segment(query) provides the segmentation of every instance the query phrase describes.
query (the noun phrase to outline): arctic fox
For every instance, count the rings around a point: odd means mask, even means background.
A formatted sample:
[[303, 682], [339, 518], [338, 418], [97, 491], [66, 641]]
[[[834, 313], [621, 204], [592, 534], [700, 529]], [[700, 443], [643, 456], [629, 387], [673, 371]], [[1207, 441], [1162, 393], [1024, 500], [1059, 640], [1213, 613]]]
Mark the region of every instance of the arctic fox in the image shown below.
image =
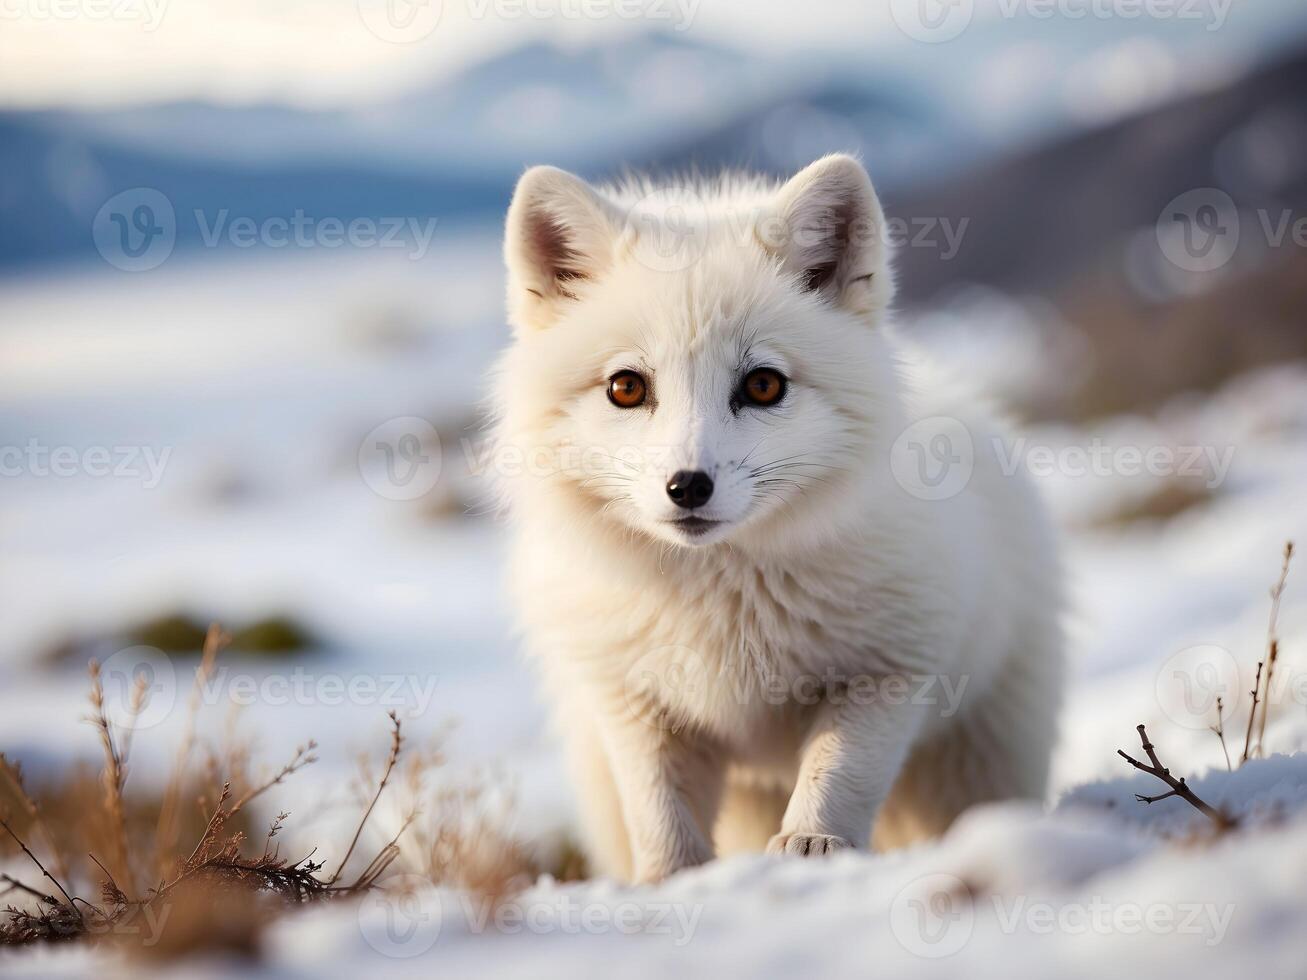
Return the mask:
[[1056, 725], [1063, 668], [1060, 572], [1053, 537], [1032, 487], [1000, 465], [1000, 430], [973, 398], [926, 391], [887, 325], [893, 288], [883, 211], [864, 168], [848, 155], [821, 158], [784, 184], [740, 176], [662, 186], [640, 180], [600, 189], [556, 168], [535, 167], [522, 176], [507, 216], [508, 305], [515, 336], [496, 373], [497, 447], [513, 529], [510, 579], [529, 649], [538, 662], [567, 747], [590, 855], [597, 871], [635, 882], [652, 880], [741, 849], [810, 856], [848, 848], [887, 848], [940, 833], [969, 805], [988, 800], [1043, 797]]

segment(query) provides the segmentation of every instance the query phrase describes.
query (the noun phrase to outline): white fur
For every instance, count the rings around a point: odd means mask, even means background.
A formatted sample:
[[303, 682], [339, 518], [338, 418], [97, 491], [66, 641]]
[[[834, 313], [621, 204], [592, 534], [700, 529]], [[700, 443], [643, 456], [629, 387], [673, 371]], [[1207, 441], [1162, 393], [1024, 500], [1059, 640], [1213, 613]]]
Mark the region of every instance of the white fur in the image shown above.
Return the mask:
[[[893, 288], [879, 202], [860, 164], [845, 155], [819, 160], [783, 186], [737, 177], [709, 183], [594, 189], [563, 171], [537, 167], [523, 176], [508, 216], [509, 311], [517, 334], [497, 373], [498, 452], [513, 523], [512, 586], [530, 649], [538, 659], [566, 741], [585, 819], [587, 843], [598, 870], [628, 879], [653, 880], [731, 849], [815, 854], [852, 846], [896, 845], [942, 831], [959, 812], [978, 800], [1043, 796], [1062, 676], [1059, 567], [1043, 511], [1024, 479], [1002, 473], [989, 440], [1000, 431], [973, 398], [923, 390], [885, 327]], [[943, 500], [920, 500], [894, 479], [890, 447], [911, 422], [943, 416], [962, 421], [976, 445], [975, 470], [962, 492]], [[671, 472], [705, 469], [717, 486], [702, 515], [724, 522], [696, 539], [665, 522], [679, 515], [664, 490]], [[790, 380], [788, 394], [775, 408], [730, 407], [741, 374], [760, 365], [780, 369]], [[620, 369], [647, 374], [653, 396], [645, 407], [620, 410], [606, 396], [607, 378]], [[805, 289], [805, 271], [824, 267], [820, 288]]]

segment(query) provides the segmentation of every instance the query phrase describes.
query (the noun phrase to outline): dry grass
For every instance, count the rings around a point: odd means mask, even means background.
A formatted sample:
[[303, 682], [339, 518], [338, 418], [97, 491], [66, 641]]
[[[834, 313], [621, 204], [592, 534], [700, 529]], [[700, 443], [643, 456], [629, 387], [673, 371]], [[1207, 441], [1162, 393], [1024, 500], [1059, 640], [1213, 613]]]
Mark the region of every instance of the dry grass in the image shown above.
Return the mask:
[[[283, 857], [278, 840], [289, 814], [280, 810], [256, 832], [252, 806], [317, 760], [315, 742], [297, 747], [281, 767], [260, 781], [250, 777], [250, 746], [230, 737], [225, 751], [204, 750], [195, 734], [201, 693], [228, 638], [215, 626], [207, 632], [190, 702], [185, 729], [162, 792], [136, 791], [131, 782], [134, 723], [148, 703], [145, 684], [134, 689], [121, 722], [110, 717], [97, 664], [91, 663], [90, 715], [104, 758], [97, 774], [84, 765], [38, 795], [30, 791], [19, 764], [0, 755], [0, 855], [20, 856], [33, 870], [29, 876], [0, 875], [0, 893], [11, 903], [0, 918], [0, 944], [72, 941], [110, 942], [155, 959], [210, 948], [254, 956], [262, 929], [280, 913], [305, 904], [356, 896], [376, 886], [398, 863], [436, 883], [465, 887], [497, 901], [530, 883], [540, 870], [529, 848], [506, 831], [507, 820], [487, 806], [487, 785], [446, 786], [429, 798], [426, 784], [431, 773], [445, 762], [438, 748], [408, 753], [400, 719], [391, 712], [389, 748], [378, 772], [366, 768], [368, 789], [360, 795], [361, 813], [350, 838], [335, 843], [339, 857], [328, 870], [316, 851]], [[381, 799], [402, 781], [407, 794], [398, 830], [378, 849], [359, 857], [359, 847]]]
[[[1247, 763], [1250, 758], [1264, 755], [1264, 735], [1271, 702], [1273, 673], [1279, 650], [1278, 615], [1294, 552], [1294, 542], [1288, 541], [1284, 546], [1279, 576], [1269, 592], [1271, 603], [1267, 635], [1267, 657], [1257, 663], [1240, 765]], [[1239, 818], [1199, 798], [1188, 785], [1185, 777], [1175, 777], [1169, 768], [1161, 762], [1143, 724], [1138, 724], [1137, 731], [1148, 762], [1142, 762], [1120, 749], [1117, 754], [1134, 768], [1157, 778], [1169, 787], [1167, 791], [1155, 796], [1136, 794], [1136, 801], [1146, 805], [1173, 798], [1181, 799], [1208, 817], [1218, 832], [1223, 833], [1239, 826]], [[1220, 740], [1228, 771], [1234, 771], [1226, 738], [1226, 719], [1223, 700], [1219, 696], [1216, 700], [1216, 723], [1209, 728]]]

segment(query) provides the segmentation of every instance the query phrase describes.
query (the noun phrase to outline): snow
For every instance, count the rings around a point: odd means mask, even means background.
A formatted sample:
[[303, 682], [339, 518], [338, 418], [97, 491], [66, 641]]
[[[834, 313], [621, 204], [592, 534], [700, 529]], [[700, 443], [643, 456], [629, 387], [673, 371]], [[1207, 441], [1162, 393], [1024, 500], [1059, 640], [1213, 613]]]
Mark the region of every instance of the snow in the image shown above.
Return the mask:
[[[495, 236], [442, 231], [423, 261], [374, 254], [170, 264], [142, 279], [95, 270], [0, 286], [0, 446], [147, 447], [170, 453], [156, 487], [141, 476], [6, 474], [0, 524], [0, 745], [28, 765], [34, 781], [98, 750], [82, 717], [86, 682], [80, 669], [43, 667], [40, 655], [69, 636], [104, 636], [132, 621], [181, 608], [234, 623], [283, 612], [305, 621], [324, 648], [292, 664], [227, 658], [205, 710], [205, 734], [218, 737], [235, 694], [244, 731], [266, 746], [269, 766], [310, 736], [322, 743], [320, 763], [302, 773], [287, 841], [319, 839], [354, 816], [342, 805], [357, 750], [385, 746], [387, 709], [397, 708], [415, 745], [446, 731], [451, 772], [499, 768], [518, 799], [513, 829], [531, 839], [556, 839], [574, 824], [568, 793], [529, 670], [520, 662], [500, 588], [502, 535], [470, 473], [484, 373], [505, 337]], [[1106, 519], [1167, 481], [1167, 475], [1061, 471], [1039, 479], [1068, 535], [1066, 561], [1073, 582], [1072, 676], [1049, 811], [1003, 804], [970, 812], [941, 842], [889, 855], [846, 854], [822, 863], [750, 857], [718, 862], [649, 888], [542, 880], [497, 913], [430, 886], [288, 917], [268, 935], [265, 974], [404, 976], [416, 969], [559, 977], [748, 974], [1099, 976], [1110, 970], [1193, 977], [1300, 972], [1307, 903], [1307, 705], [1307, 571], [1294, 569], [1280, 614], [1281, 651], [1264, 758], [1229, 774], [1212, 725], [1216, 693], [1225, 699], [1228, 747], [1238, 763], [1255, 663], [1264, 656], [1270, 587], [1287, 537], [1307, 542], [1307, 370], [1287, 365], [1235, 380], [1210, 397], [1183, 397], [1153, 416], [1026, 431], [1031, 447], [1234, 447], [1229, 469], [1198, 506], [1170, 518], [1116, 526]], [[441, 466], [433, 501], [394, 499], [370, 486], [357, 461], [365, 435], [389, 418], [425, 418], [440, 433]], [[1204, 843], [1204, 818], [1174, 798], [1145, 807], [1133, 799], [1165, 788], [1125, 766], [1116, 749], [1140, 755], [1135, 725], [1144, 722], [1164, 761], [1205, 798], [1245, 816], [1241, 831]], [[162, 659], [156, 714], [135, 742], [140, 780], [176, 745], [194, 659]], [[74, 948], [3, 954], [0, 969], [12, 977], [78, 976], [105, 966], [104, 954]], [[209, 959], [174, 970], [219, 977], [250, 966]], [[986, 344], [951, 345], [943, 332], [937, 354], [970, 358]], [[346, 687], [358, 676], [382, 682], [366, 691]], [[1015, 390], [1030, 380], [991, 374]], [[995, 334], [992, 350], [1020, 346]]]

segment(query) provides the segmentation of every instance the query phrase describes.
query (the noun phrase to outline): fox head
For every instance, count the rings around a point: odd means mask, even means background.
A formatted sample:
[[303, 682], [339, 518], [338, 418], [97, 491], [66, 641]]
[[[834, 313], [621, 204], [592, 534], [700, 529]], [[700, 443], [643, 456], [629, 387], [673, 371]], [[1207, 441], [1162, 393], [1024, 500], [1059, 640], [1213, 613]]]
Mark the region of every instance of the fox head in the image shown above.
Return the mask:
[[511, 449], [535, 491], [562, 496], [572, 515], [609, 523], [649, 539], [691, 548], [784, 538], [812, 519], [831, 527], [831, 516], [870, 467], [872, 448], [892, 419], [896, 398], [894, 367], [881, 333], [893, 291], [882, 209], [864, 168], [852, 157], [837, 154], [817, 161], [782, 185], [729, 177], [715, 184], [597, 188], [557, 168], [534, 167], [520, 179], [507, 218], [505, 249], [513, 343], [501, 363], [497, 383], [501, 450]]

